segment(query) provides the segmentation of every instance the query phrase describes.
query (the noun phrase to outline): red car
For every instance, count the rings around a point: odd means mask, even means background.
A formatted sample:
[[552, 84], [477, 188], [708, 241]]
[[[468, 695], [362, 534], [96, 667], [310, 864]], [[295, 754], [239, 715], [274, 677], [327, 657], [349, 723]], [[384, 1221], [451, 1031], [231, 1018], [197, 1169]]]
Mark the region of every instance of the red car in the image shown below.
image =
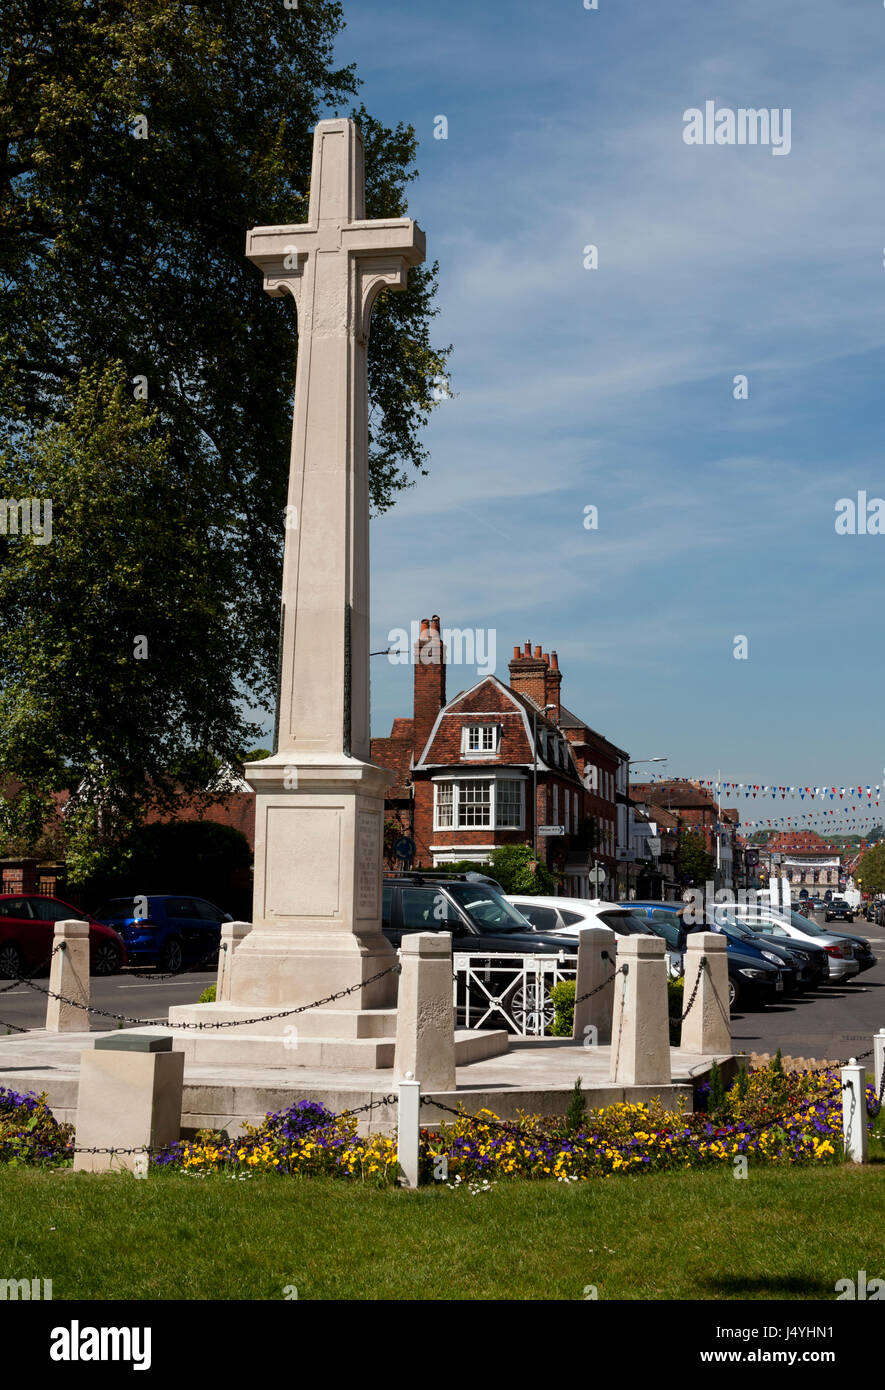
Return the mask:
[[117, 932], [61, 900], [46, 896], [0, 894], [0, 977], [12, 978], [33, 973], [46, 963], [53, 947], [54, 925], [59, 921], [78, 919], [89, 922], [90, 973], [103, 976], [117, 973], [126, 962], [125, 945]]

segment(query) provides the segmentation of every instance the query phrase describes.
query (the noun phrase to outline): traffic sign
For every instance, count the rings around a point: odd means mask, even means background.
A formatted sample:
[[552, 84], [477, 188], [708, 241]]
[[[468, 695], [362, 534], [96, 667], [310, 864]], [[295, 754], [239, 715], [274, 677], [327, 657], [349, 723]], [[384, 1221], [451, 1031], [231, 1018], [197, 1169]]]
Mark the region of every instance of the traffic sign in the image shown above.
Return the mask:
[[414, 841], [409, 837], [401, 837], [394, 843], [394, 856], [400, 860], [409, 861], [414, 859], [416, 851], [416, 846]]
[[538, 833], [542, 836], [561, 836], [565, 834], [564, 826], [558, 825], [543, 825], [538, 827]]
[[606, 872], [599, 864], [594, 869], [589, 872], [589, 882], [598, 889], [603, 886], [606, 878]]

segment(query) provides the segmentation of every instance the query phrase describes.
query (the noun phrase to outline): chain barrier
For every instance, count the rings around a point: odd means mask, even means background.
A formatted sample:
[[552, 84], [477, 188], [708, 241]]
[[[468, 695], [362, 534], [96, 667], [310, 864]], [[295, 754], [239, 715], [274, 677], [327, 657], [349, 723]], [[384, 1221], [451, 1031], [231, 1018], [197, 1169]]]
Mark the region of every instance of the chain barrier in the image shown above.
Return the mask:
[[126, 967], [126, 977], [155, 981], [172, 979], [202, 970], [204, 966], [217, 961], [220, 951], [228, 949], [225, 944], [215, 946], [199, 961], [180, 970], [160, 973], [140, 971]]
[[684, 1022], [691, 1010], [695, 1002], [701, 981], [702, 976], [707, 967], [706, 957], [702, 956], [699, 965], [698, 973], [688, 1005], [681, 1014], [680, 1023]]
[[[128, 1155], [148, 1153], [173, 1154], [177, 1146], [191, 1141], [180, 1140], [164, 1145], [149, 1145], [130, 1148], [110, 1147], [74, 1147], [65, 1150], [65, 1157], [77, 1154], [104, 1155]], [[398, 1094], [388, 1094], [359, 1106], [348, 1109], [305, 1127], [302, 1134], [310, 1134], [332, 1125], [343, 1119], [349, 1119], [381, 1107], [398, 1103]], [[231, 1140], [233, 1144], [239, 1141]]]
[[492, 1128], [529, 1138], [547, 1137], [543, 1131], [530, 1129], [513, 1122], [487, 1118], [481, 1118], [453, 1108], [438, 1100], [422, 1095], [419, 1102], [423, 1106], [430, 1106], [436, 1109], [441, 1110], [469, 1124]]
[[627, 974], [627, 965], [619, 967], [605, 980], [599, 985], [579, 996], [574, 999], [574, 1006], [592, 997], [613, 983], [619, 974]]
[[246, 1019], [225, 1020], [214, 1022], [173, 1022], [161, 1019], [137, 1018], [105, 1010], [67, 997], [29, 980], [23, 981], [33, 990], [91, 1014], [142, 1027], [162, 1027], [181, 1030], [208, 1031], [234, 1027], [239, 1027], [286, 1018], [335, 1002], [373, 983], [391, 973], [399, 973], [402, 967], [397, 963], [354, 985], [306, 1005]]
[[0, 994], [12, 991], [22, 984], [28, 984], [50, 964], [54, 956], [62, 949], [61, 945], [53, 947], [48, 956], [27, 976], [16, 976], [12, 978], [11, 983], [0, 988]]

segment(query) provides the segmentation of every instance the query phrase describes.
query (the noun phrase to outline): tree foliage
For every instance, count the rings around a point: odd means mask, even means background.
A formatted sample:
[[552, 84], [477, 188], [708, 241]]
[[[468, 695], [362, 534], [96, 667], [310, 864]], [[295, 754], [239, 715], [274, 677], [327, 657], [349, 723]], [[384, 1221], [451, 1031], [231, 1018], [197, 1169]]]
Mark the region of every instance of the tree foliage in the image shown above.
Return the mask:
[[878, 843], [864, 853], [858, 865], [855, 875], [855, 881], [860, 880], [864, 892], [875, 893], [885, 893], [885, 843]]
[[706, 849], [703, 839], [691, 831], [682, 830], [679, 839], [679, 872], [681, 877], [692, 885], [703, 884], [713, 877], [714, 863], [713, 857]]
[[[108, 848], [178, 781], [187, 790], [199, 787], [206, 770], [254, 743], [274, 695], [281, 561], [298, 325], [290, 300], [270, 301], [244, 251], [247, 228], [305, 219], [314, 123], [320, 116], [350, 107], [365, 133], [368, 217], [404, 216], [417, 145], [410, 128], [388, 129], [358, 105], [354, 68], [335, 64], [333, 50], [343, 24], [340, 4], [321, 0], [289, 10], [277, 0], [182, 5], [175, 0], [8, 0], [0, 12], [0, 488], [3, 498], [52, 498], [53, 543], [3, 537], [0, 783], [8, 790], [0, 830], [36, 838], [51, 786], [80, 789], [66, 826], [84, 847], [95, 830]], [[370, 358], [370, 487], [374, 509], [383, 511], [427, 462], [420, 438], [447, 355], [429, 342], [437, 268], [413, 269], [406, 293], [381, 296], [374, 312]], [[148, 659], [133, 659], [133, 639], [147, 635]]]

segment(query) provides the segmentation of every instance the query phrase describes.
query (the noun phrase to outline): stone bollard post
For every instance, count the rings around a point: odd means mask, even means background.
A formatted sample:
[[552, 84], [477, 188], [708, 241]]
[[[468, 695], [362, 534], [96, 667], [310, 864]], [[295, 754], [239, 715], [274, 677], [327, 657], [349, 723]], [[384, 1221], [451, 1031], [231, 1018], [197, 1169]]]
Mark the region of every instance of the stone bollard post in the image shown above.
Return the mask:
[[619, 973], [614, 984], [614, 1006], [612, 1032], [610, 1077], [613, 1082], [628, 1085], [644, 1085], [671, 1084], [667, 991], [666, 943], [661, 938], [643, 935], [619, 936], [617, 965], [626, 968], [626, 975]]
[[425, 1092], [454, 1090], [456, 1085], [454, 1045], [454, 1011], [452, 1001], [452, 938], [448, 932], [430, 933], [421, 932], [404, 936], [401, 948], [402, 971], [399, 982], [394, 1070], [396, 1080], [400, 1081], [408, 1075], [418, 1078]]
[[843, 1137], [846, 1156], [851, 1160], [858, 1163], [867, 1163], [868, 1151], [868, 1138], [865, 1087], [866, 1069], [852, 1058], [848, 1065], [841, 1067], [843, 1123]]
[[417, 1188], [419, 1183], [420, 1104], [421, 1086], [409, 1072], [398, 1086], [398, 1144], [397, 1153], [400, 1172], [400, 1186]]
[[[730, 1054], [732, 1050], [726, 937], [719, 932], [698, 932], [688, 935], [685, 953], [685, 974], [683, 1009], [687, 1008], [696, 986], [697, 993], [690, 1011], [682, 1023], [680, 1049], [693, 1054]], [[700, 968], [703, 959], [706, 968]]]
[[216, 1003], [230, 999], [232, 957], [235, 951], [242, 941], [252, 930], [253, 924], [235, 921], [222, 923], [219, 951], [216, 988]]
[[[184, 1053], [172, 1051], [172, 1038], [165, 1034], [122, 1032], [97, 1039], [93, 1050], [81, 1052], [75, 1144], [77, 1148], [127, 1149], [158, 1148], [176, 1141], [180, 1138], [183, 1086]], [[105, 1171], [113, 1167], [135, 1171], [139, 1155], [134, 1153], [102, 1154], [75, 1153], [73, 1169], [81, 1171]]]
[[[90, 1001], [89, 923], [82, 920], [66, 920], [55, 923], [52, 958], [50, 968], [49, 989], [55, 994], [59, 994], [84, 1006], [88, 1006]], [[79, 1008], [50, 996], [47, 1000], [46, 1031], [67, 1033], [89, 1031], [89, 1015], [85, 1007]]]
[[593, 996], [575, 1004], [573, 1030], [573, 1038], [590, 1046], [609, 1043], [611, 1039], [615, 981], [611, 981], [607, 988], [599, 989], [603, 982], [612, 976], [617, 966], [615, 933], [608, 927], [597, 926], [580, 930], [578, 934], [578, 957], [576, 979], [576, 1001], [591, 991], [598, 990]]

